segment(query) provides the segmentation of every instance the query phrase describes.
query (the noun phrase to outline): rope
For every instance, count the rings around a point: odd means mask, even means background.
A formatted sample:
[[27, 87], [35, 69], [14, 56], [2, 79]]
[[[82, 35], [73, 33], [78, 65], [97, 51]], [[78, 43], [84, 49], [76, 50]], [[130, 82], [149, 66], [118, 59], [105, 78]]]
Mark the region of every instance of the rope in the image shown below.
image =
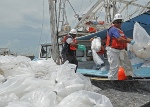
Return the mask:
[[75, 10], [71, 4], [69, 0], [67, 0], [73, 10], [75, 14], [77, 14]]
[[[82, 10], [87, 10], [87, 8], [95, 1], [93, 0], [91, 1], [90, 2], [85, 8], [85, 9]], [[84, 12], [80, 13], [83, 14], [83, 13]]]
[[[85, 7], [85, 9], [82, 10], [86, 10], [94, 2], [94, 0], [91, 1], [91, 0], [90, 0], [90, 3]], [[72, 21], [72, 23], [70, 24], [75, 25], [75, 23], [78, 23], [76, 22], [76, 19], [74, 19], [74, 21]], [[83, 12], [82, 13], [80, 13], [80, 15], [83, 14]], [[82, 5], [83, 3], [81, 4]], [[82, 1], [83, 2], [83, 1]], [[81, 9], [80, 10], [81, 10]]]
[[[44, 0], [43, 1], [43, 17], [42, 21], [41, 34], [39, 40], [38, 46], [41, 42], [41, 38], [43, 33], [43, 28], [44, 16]], [[37, 48], [35, 54], [39, 53], [38, 52], [38, 49]]]
[[43, 33], [43, 28], [44, 16], [44, 0], [43, 1], [43, 16], [42, 23], [41, 34], [39, 42], [40, 45], [42, 35]]

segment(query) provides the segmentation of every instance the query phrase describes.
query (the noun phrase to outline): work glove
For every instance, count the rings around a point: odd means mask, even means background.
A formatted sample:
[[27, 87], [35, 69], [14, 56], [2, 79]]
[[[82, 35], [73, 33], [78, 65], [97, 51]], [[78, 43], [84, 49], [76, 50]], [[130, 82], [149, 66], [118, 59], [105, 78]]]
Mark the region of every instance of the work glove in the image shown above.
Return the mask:
[[76, 49], [80, 50], [84, 50], [82, 51], [86, 50], [86, 46], [84, 45], [82, 45], [78, 44], [78, 48]]
[[132, 45], [136, 42], [133, 40], [129, 43]]

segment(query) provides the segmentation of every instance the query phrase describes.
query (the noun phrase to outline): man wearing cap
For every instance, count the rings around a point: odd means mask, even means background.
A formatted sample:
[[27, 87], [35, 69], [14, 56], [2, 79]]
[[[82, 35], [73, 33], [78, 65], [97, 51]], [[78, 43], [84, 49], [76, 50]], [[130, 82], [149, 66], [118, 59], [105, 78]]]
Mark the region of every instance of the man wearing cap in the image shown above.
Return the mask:
[[107, 35], [106, 46], [108, 61], [110, 65], [110, 69], [108, 75], [108, 79], [113, 80], [118, 80], [118, 70], [121, 65], [125, 70], [125, 73], [127, 77], [127, 79], [132, 79], [133, 73], [132, 66], [130, 60], [129, 61], [128, 55], [126, 50], [127, 46], [127, 43], [130, 43], [132, 45], [136, 42], [129, 38], [127, 38], [127, 37], [121, 29], [121, 25], [123, 21], [122, 15], [120, 14], [116, 14], [114, 17], [113, 24], [108, 30]]
[[[76, 29], [72, 29], [69, 33], [69, 34], [66, 39], [64, 46], [61, 53], [62, 54], [63, 62], [62, 60], [63, 64], [66, 60], [70, 61], [68, 62], [74, 64], [78, 66], [78, 62], [75, 55], [75, 52], [78, 46], [77, 41], [75, 38], [77, 34], [77, 30]], [[76, 73], [76, 70], [75, 71]]]

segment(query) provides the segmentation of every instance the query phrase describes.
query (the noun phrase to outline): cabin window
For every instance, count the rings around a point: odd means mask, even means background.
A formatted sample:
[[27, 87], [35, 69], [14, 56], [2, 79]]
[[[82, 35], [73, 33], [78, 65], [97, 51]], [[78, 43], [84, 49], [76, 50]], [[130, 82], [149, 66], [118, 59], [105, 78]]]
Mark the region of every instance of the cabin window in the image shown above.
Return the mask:
[[51, 58], [51, 46], [41, 46], [41, 50], [40, 57], [43, 58]]
[[76, 57], [84, 57], [84, 51], [80, 50], [76, 50]]

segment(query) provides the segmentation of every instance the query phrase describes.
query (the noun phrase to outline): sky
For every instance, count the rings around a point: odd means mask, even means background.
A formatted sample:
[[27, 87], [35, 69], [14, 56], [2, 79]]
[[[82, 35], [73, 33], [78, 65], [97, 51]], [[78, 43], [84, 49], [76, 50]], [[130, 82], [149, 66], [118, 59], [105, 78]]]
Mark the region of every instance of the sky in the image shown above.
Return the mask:
[[[49, 9], [48, 0], [0, 0], [0, 44], [0, 48], [9, 48], [10, 50], [11, 51], [18, 54], [32, 54], [37, 56], [38, 52], [38, 48], [40, 43], [49, 43], [50, 41], [50, 22]], [[72, 4], [74, 4], [78, 6], [79, 4], [76, 0], [70, 0]], [[70, 16], [75, 14], [71, 8], [70, 15]], [[71, 18], [67, 19], [73, 21], [70, 23], [74, 23], [75, 18], [72, 20]], [[76, 6], [73, 8], [77, 8], [78, 13], [81, 8], [79, 9]], [[68, 10], [72, 7], [70, 6], [71, 7], [67, 8]], [[83, 5], [83, 2], [80, 5], [82, 7], [81, 5]], [[92, 0], [88, 0], [88, 2]], [[86, 1], [87, 0], [83, 0], [84, 1]]]
[[38, 53], [38, 44], [44, 42], [49, 42], [50, 40], [50, 35], [49, 37], [50, 30], [49, 19], [48, 0], [1, 0], [0, 3], [0, 39], [0, 48], [9, 48], [11, 52], [16, 52], [19, 54], [34, 54], [34, 55]]
[[[38, 48], [40, 43], [49, 43], [50, 41], [50, 22], [49, 9], [48, 0], [0, 0], [0, 48], [8, 48], [13, 52], [19, 54], [32, 54], [36, 56], [38, 55]], [[80, 3], [76, 0], [70, 0], [70, 2], [73, 6], [76, 12], [80, 15], [84, 14], [88, 9], [96, 0], [80, 0]], [[66, 8], [67, 12], [68, 20], [69, 21], [71, 26], [75, 25], [76, 21], [75, 17], [71, 17], [75, 14], [70, 5], [68, 4], [67, 3], [68, 7]], [[86, 5], [83, 4], [87, 3], [86, 4]], [[86, 6], [89, 5], [89, 7]]]

